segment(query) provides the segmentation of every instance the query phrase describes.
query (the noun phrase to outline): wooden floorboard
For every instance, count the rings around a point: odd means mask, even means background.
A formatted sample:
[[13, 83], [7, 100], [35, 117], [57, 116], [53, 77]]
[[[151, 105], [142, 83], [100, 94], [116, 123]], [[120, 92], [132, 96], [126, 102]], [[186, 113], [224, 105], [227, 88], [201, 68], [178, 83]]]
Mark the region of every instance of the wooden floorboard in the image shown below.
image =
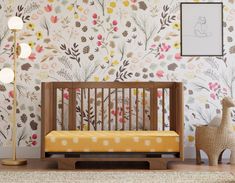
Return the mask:
[[[235, 165], [233, 165], [227, 164], [227, 161], [223, 161], [223, 163], [218, 165], [219, 166], [208, 166], [208, 165], [207, 161], [206, 163], [201, 165], [197, 165], [195, 164], [195, 160], [186, 160], [183, 162], [170, 162], [169, 165], [169, 169], [166, 171], [222, 171], [235, 172]], [[127, 164], [123, 162], [107, 163], [92, 163], [94, 164], [84, 162], [78, 171], [87, 170], [93, 171], [114, 170], [121, 170], [126, 171], [127, 169], [131, 171], [136, 171], [136, 169], [140, 169], [141, 170], [146, 169], [148, 172], [146, 164], [142, 163], [135, 163], [131, 164], [129, 163]], [[39, 159], [29, 159], [27, 165], [23, 166], [4, 166], [0, 164], [0, 171], [6, 170], [17, 171], [23, 171], [30, 170], [28, 171], [45, 170], [45, 171], [52, 170], [57, 170], [57, 164], [54, 162], [42, 161]]]

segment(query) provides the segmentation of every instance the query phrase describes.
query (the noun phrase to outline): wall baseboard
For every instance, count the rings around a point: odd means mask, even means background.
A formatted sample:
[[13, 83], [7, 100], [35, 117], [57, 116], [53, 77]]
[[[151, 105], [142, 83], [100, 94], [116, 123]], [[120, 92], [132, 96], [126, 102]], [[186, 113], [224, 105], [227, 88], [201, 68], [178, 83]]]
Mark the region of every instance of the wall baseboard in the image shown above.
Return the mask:
[[[18, 147], [17, 150], [17, 157], [20, 158], [40, 158], [40, 147]], [[185, 147], [185, 159], [195, 159], [195, 148], [193, 147]], [[11, 148], [9, 147], [1, 147], [0, 150], [0, 158], [11, 158]], [[224, 160], [225, 159], [229, 159], [230, 155], [230, 151], [228, 150], [226, 150], [223, 155]], [[203, 159], [207, 159], [206, 153], [202, 152], [202, 157]]]

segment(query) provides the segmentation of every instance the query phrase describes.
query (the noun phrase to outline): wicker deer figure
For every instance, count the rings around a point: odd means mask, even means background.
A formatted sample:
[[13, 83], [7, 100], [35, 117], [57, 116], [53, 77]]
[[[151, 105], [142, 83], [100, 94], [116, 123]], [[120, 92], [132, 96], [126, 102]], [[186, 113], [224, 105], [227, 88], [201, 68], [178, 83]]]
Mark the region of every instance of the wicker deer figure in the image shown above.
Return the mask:
[[196, 148], [196, 158], [197, 164], [201, 164], [201, 159], [200, 150], [202, 150], [208, 155], [209, 161], [209, 165], [213, 166], [218, 164], [218, 162], [221, 162], [224, 150], [229, 149], [231, 150], [230, 162], [231, 164], [235, 164], [235, 133], [233, 130], [231, 115], [231, 107], [235, 107], [235, 101], [228, 97], [225, 97], [222, 101], [222, 116], [221, 123], [217, 126], [212, 126], [208, 125], [200, 126], [196, 127], [196, 140], [195, 144]]

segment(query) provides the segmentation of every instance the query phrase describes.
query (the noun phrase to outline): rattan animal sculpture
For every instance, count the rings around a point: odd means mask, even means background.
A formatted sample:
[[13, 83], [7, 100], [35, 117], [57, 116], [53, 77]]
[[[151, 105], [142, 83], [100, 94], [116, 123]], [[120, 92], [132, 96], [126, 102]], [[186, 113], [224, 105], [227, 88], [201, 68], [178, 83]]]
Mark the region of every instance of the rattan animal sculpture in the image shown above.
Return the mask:
[[230, 161], [231, 164], [235, 164], [235, 133], [233, 129], [231, 115], [231, 107], [235, 107], [235, 102], [232, 98], [226, 97], [222, 100], [222, 117], [221, 122], [219, 126], [212, 126], [208, 125], [198, 126], [196, 128], [196, 137], [195, 141], [196, 151], [196, 160], [197, 164], [202, 164], [200, 150], [202, 150], [207, 154], [209, 161], [209, 165], [211, 166], [218, 165], [218, 162], [221, 162], [224, 150], [229, 149], [231, 150]]

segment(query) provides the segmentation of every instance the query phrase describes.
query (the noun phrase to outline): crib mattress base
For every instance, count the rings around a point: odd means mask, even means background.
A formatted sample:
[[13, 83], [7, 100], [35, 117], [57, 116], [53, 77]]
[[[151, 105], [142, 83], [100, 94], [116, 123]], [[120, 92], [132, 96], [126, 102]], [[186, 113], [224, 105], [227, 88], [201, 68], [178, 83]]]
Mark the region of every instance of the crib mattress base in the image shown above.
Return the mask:
[[45, 152], [170, 152], [179, 152], [179, 135], [174, 131], [51, 131], [45, 138]]

